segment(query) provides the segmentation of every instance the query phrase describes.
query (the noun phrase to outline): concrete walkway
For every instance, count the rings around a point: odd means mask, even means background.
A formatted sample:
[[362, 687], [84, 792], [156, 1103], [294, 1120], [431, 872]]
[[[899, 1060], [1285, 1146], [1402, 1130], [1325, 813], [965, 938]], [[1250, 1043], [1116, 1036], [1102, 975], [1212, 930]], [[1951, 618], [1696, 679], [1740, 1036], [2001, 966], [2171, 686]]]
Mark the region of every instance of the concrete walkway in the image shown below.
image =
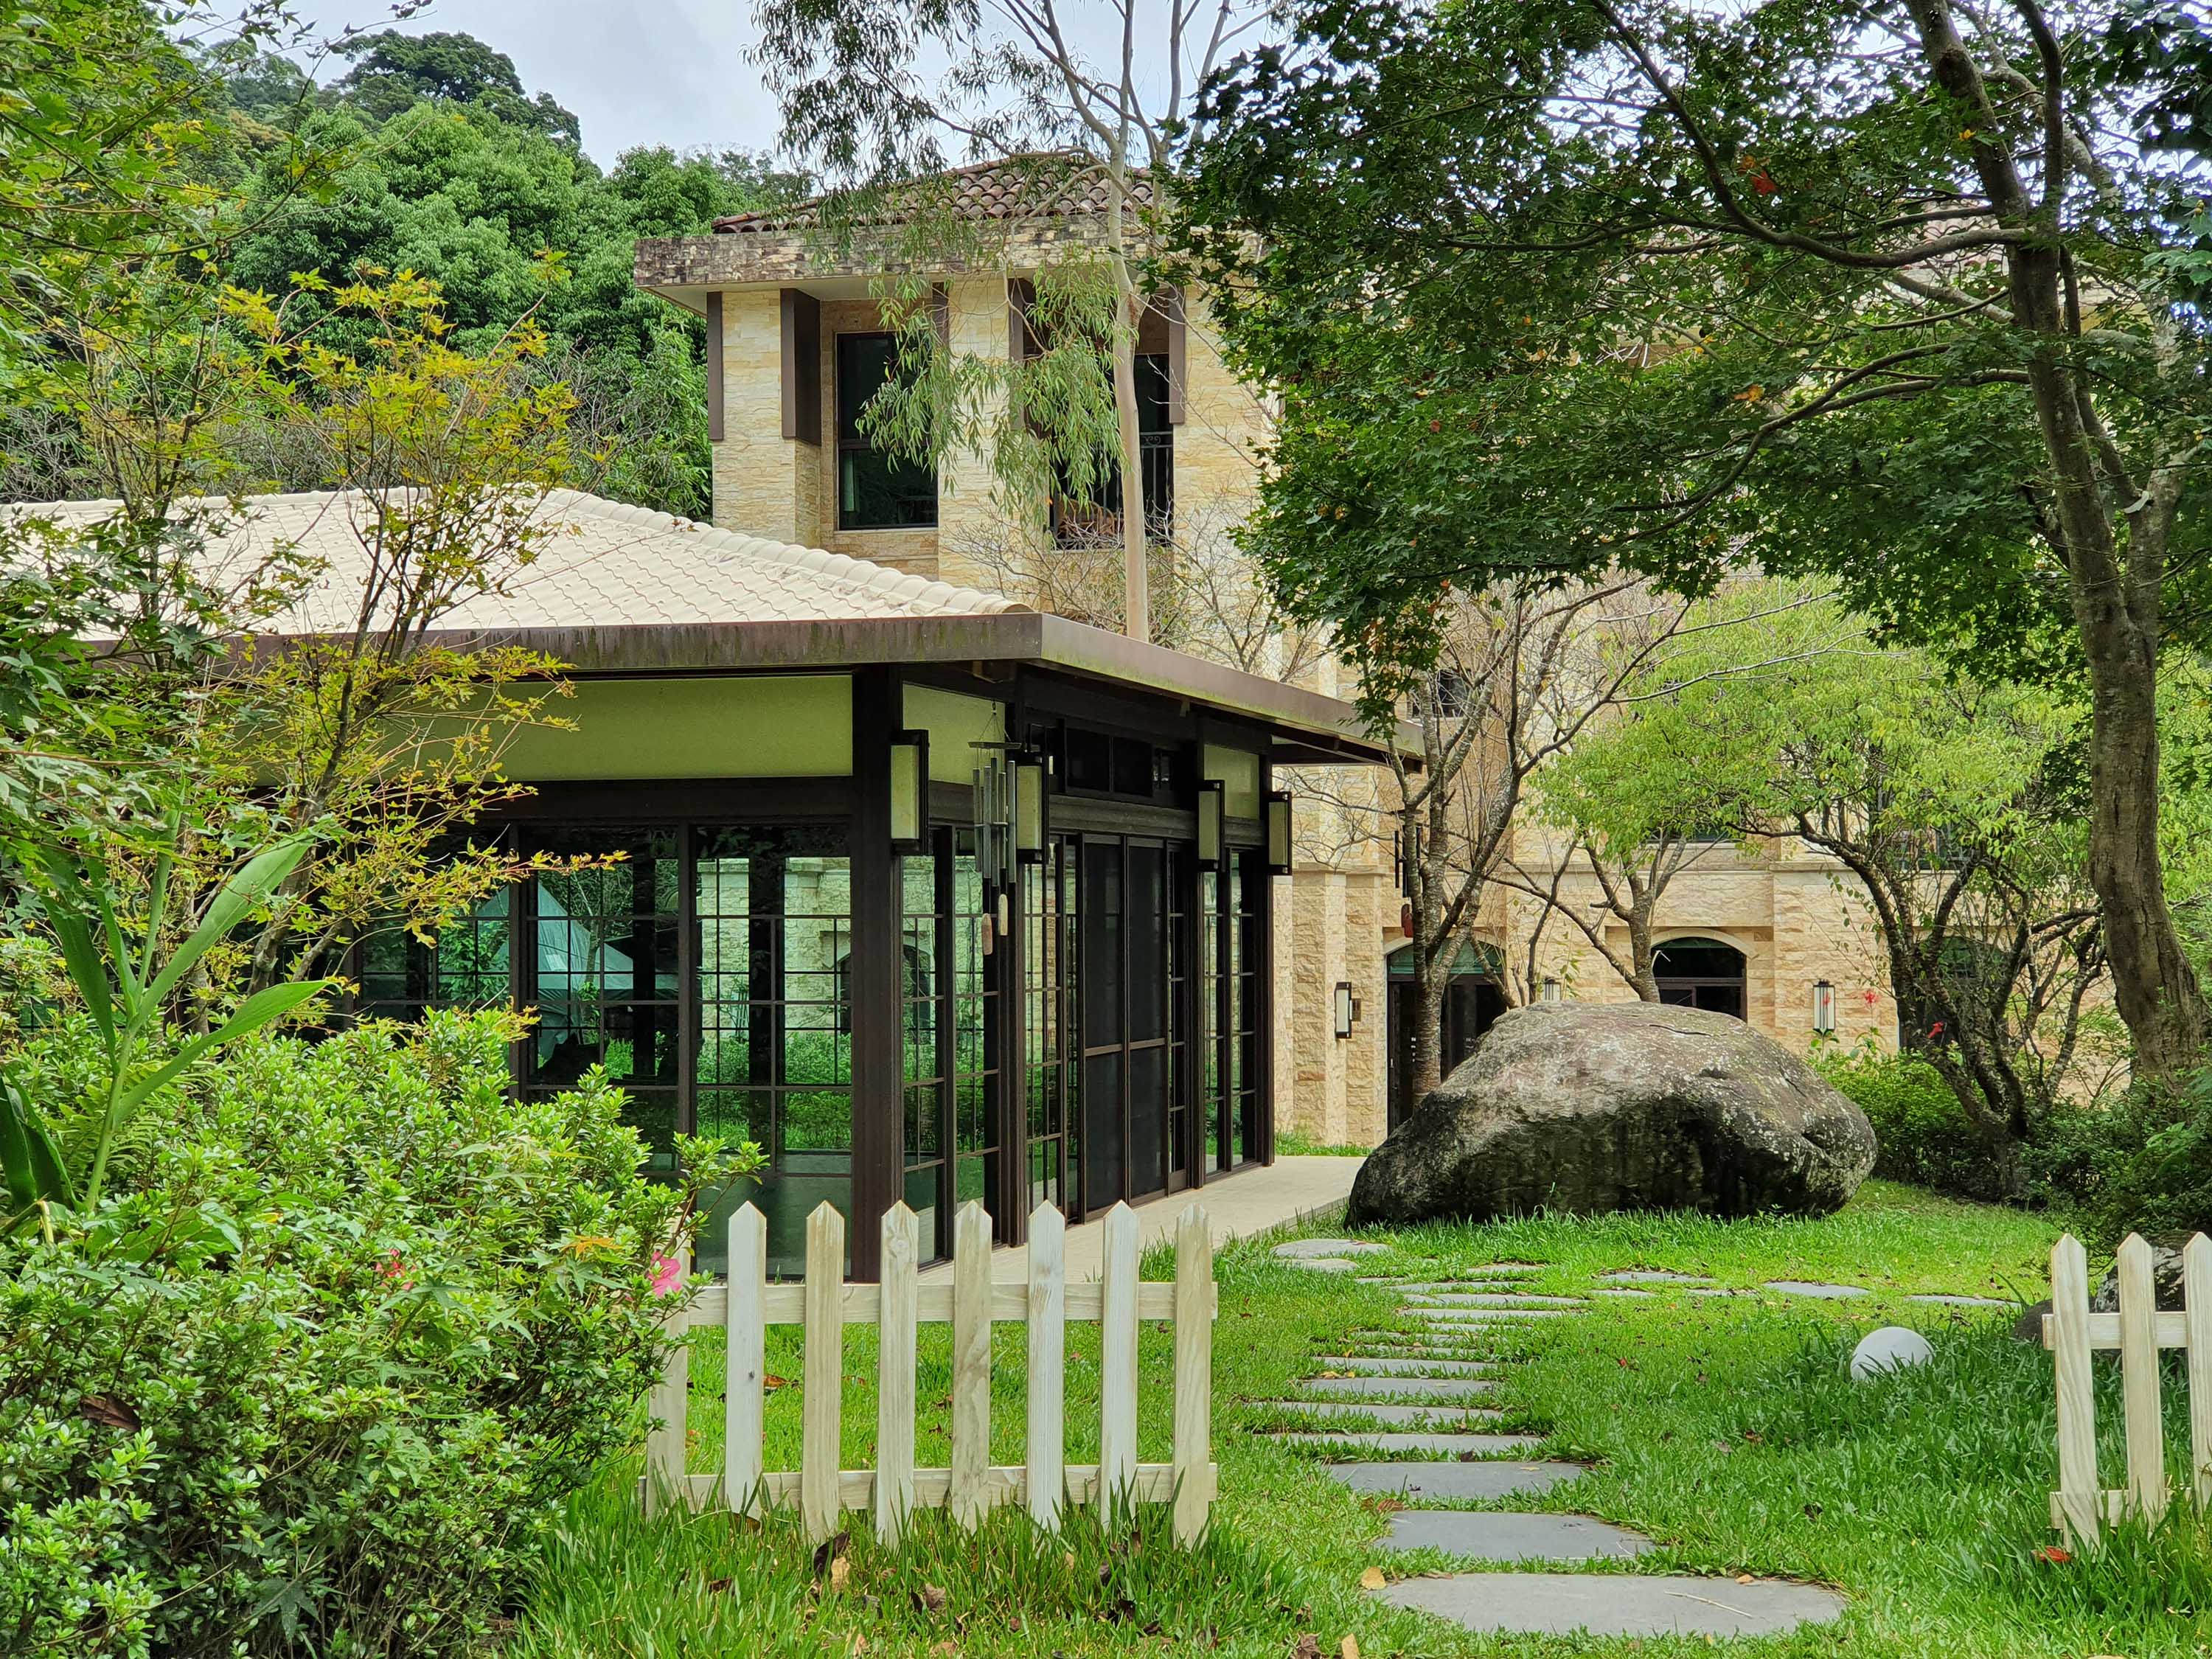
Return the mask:
[[[1196, 1191], [1181, 1192], [1133, 1206], [1139, 1221], [1141, 1247], [1173, 1238], [1181, 1215], [1194, 1201], [1203, 1207], [1210, 1219], [1217, 1249], [1228, 1242], [1337, 1211], [1346, 1202], [1362, 1160], [1351, 1156], [1280, 1156], [1273, 1164], [1215, 1177]], [[1067, 1230], [1065, 1241], [1066, 1273], [1071, 1283], [1097, 1279], [1103, 1271], [1103, 1222], [1095, 1220]], [[1012, 1247], [993, 1255], [993, 1279], [1004, 1283], [1026, 1279], [1026, 1247]], [[950, 1282], [952, 1265], [946, 1261], [921, 1273], [922, 1283]]]

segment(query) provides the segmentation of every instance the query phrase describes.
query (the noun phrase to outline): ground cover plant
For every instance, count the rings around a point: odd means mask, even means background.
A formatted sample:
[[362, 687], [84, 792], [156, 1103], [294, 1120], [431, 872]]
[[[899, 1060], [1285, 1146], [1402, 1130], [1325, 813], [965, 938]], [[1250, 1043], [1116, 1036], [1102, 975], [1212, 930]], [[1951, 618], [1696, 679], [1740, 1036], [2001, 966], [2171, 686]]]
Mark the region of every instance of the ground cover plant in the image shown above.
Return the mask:
[[[2054, 1226], [2041, 1218], [1872, 1182], [1837, 1216], [1727, 1223], [1679, 1215], [1425, 1227], [1374, 1236], [1392, 1248], [1362, 1270], [1455, 1277], [1501, 1259], [1539, 1263], [1538, 1293], [1588, 1293], [1602, 1271], [1645, 1266], [1711, 1277], [1728, 1298], [1658, 1285], [1650, 1300], [1596, 1300], [1566, 1328], [1516, 1331], [1503, 1341], [1524, 1361], [1501, 1376], [1502, 1427], [1549, 1433], [1541, 1455], [1589, 1460], [1583, 1481], [1509, 1507], [1587, 1511], [1650, 1532], [1662, 1549], [1607, 1570], [1790, 1576], [1834, 1584], [1850, 1597], [1844, 1624], [1740, 1647], [1768, 1655], [2188, 1654], [2212, 1632], [2202, 1538], [2179, 1526], [2156, 1540], [2124, 1536], [2097, 1562], [2048, 1559], [2047, 1493], [2055, 1478], [2048, 1357], [2011, 1336], [2012, 1312], [1909, 1304], [1913, 1292], [2040, 1297]], [[1066, 1656], [1186, 1651], [1282, 1659], [1310, 1635], [1321, 1652], [1433, 1656], [1704, 1651], [1698, 1641], [1480, 1638], [1377, 1603], [1360, 1588], [1363, 1572], [1439, 1569], [1443, 1559], [1377, 1553], [1388, 1502], [1353, 1495], [1261, 1431], [1302, 1425], [1297, 1416], [1245, 1403], [1283, 1400], [1354, 1331], [1391, 1328], [1400, 1297], [1388, 1288], [1294, 1270], [1249, 1242], [1220, 1257], [1214, 1438], [1222, 1488], [1214, 1530], [1195, 1554], [1170, 1549], [1164, 1512], [1140, 1511], [1133, 1539], [1074, 1516], [1063, 1540], [1041, 1540], [1017, 1514], [996, 1513], [978, 1540], [925, 1515], [902, 1552], [878, 1552], [860, 1515], [842, 1549], [810, 1550], [793, 1517], [640, 1516], [634, 1462], [571, 1502], [545, 1553], [510, 1652], [538, 1659], [658, 1654]], [[1939, 1355], [1927, 1368], [1865, 1388], [1844, 1380], [1844, 1359], [1864, 1331], [1887, 1322], [1928, 1330]], [[866, 1467], [873, 1442], [872, 1332], [854, 1328], [845, 1347], [844, 1466]], [[994, 1462], [1019, 1462], [1023, 1440], [1021, 1332], [1002, 1327], [994, 1364]], [[1140, 1349], [1140, 1455], [1168, 1452], [1170, 1338], [1148, 1327]], [[695, 1342], [692, 1468], [719, 1468], [719, 1334]], [[1096, 1334], [1071, 1326], [1069, 1458], [1096, 1455]], [[945, 1458], [948, 1366], [943, 1332], [923, 1330], [918, 1458]], [[769, 1395], [768, 1466], [798, 1466], [799, 1390]], [[1817, 1303], [1764, 1290], [1782, 1277], [1838, 1279], [1873, 1291], [1856, 1302]], [[799, 1376], [798, 1330], [770, 1333], [769, 1372]], [[2100, 1402], [2108, 1438], [2117, 1434], [2117, 1370]], [[2185, 1421], [2171, 1395], [2172, 1443], [2185, 1444]], [[1166, 1252], [1152, 1252], [1146, 1276], [1169, 1275]]]

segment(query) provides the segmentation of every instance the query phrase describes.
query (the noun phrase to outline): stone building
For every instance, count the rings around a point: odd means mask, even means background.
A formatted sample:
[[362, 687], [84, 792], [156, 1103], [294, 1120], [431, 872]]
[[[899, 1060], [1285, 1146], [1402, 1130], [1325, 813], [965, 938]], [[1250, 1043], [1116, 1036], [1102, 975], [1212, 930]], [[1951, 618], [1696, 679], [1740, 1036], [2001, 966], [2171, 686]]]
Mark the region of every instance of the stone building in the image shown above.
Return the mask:
[[[1085, 170], [986, 164], [927, 181], [932, 208], [967, 229], [957, 254], [920, 255], [896, 235], [896, 209], [872, 224], [826, 226], [815, 204], [720, 220], [708, 236], [641, 240], [635, 270], [640, 286], [702, 318], [707, 327], [714, 521], [720, 526], [1045, 605], [993, 550], [1054, 533], [1060, 521], [1044, 502], [1010, 511], [985, 454], [957, 448], [930, 472], [876, 451], [854, 423], [856, 410], [891, 369], [891, 311], [927, 303], [941, 343], [957, 356], [1003, 362], [1034, 348], [1024, 306], [1038, 273], [1103, 236], [1103, 186]], [[1407, 934], [1382, 807], [1388, 777], [1372, 769], [1297, 799], [1296, 872], [1273, 890], [1274, 1119], [1281, 1128], [1322, 1144], [1374, 1145], [1402, 1109]], [[1894, 1035], [1894, 1011], [1867, 922], [1827, 862], [1780, 844], [1750, 855], [1716, 844], [1674, 884], [1662, 908], [1662, 990], [1670, 998], [1729, 1009], [1795, 1048], [1810, 1041], [1819, 1022], [1844, 1041]], [[1202, 293], [1161, 292], [1146, 312], [1137, 345], [1147, 504], [1182, 526], [1202, 523], [1221, 539], [1254, 504], [1269, 416], [1265, 399], [1224, 364]], [[1528, 933], [1528, 902], [1502, 890], [1489, 895], [1449, 998], [1447, 1062], [1462, 1054], [1507, 998], [1498, 964]], [[1182, 647], [1339, 699], [1356, 691], [1334, 659], [1285, 641], [1178, 640]], [[1626, 1000], [1634, 991], [1568, 929], [1553, 928], [1529, 994]], [[1583, 903], [1589, 878], [1568, 874], [1564, 890]]]

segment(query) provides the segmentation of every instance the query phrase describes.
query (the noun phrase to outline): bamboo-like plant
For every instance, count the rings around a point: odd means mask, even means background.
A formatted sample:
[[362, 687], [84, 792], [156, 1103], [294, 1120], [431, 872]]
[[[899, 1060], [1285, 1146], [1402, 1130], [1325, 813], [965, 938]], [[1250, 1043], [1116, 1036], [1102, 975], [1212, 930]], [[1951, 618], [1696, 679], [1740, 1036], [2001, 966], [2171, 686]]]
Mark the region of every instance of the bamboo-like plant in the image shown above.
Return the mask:
[[35, 861], [44, 879], [46, 917], [61, 950], [68, 974], [101, 1041], [101, 1079], [83, 1145], [70, 1158], [19, 1085], [0, 1074], [0, 1180], [4, 1182], [10, 1209], [0, 1232], [14, 1232], [58, 1209], [91, 1212], [99, 1204], [112, 1147], [152, 1097], [191, 1066], [307, 1003], [332, 981], [316, 980], [274, 985], [251, 995], [224, 1021], [189, 1038], [158, 1066], [142, 1069], [146, 1044], [160, 1034], [171, 998], [210, 949], [237, 929], [258, 905], [280, 888], [309, 849], [306, 837], [292, 837], [256, 853], [230, 876], [204, 909], [193, 931], [164, 963], [158, 963], [174, 859], [166, 852], [155, 860], [143, 940], [127, 945], [102, 865], [82, 872], [66, 857], [48, 854]]

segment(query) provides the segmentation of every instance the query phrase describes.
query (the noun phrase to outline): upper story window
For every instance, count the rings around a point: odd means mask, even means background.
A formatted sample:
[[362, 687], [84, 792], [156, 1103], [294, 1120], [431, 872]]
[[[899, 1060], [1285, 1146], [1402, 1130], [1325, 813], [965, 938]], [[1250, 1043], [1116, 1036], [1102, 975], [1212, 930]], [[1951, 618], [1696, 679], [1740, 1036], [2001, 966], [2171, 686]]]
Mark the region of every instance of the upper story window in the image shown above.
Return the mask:
[[859, 416], [867, 403], [896, 373], [896, 343], [890, 333], [842, 334], [836, 337], [836, 373], [837, 447], [838, 526], [844, 530], [931, 526], [938, 523], [937, 477], [933, 468], [876, 449], [860, 429]]
[[[1165, 536], [1172, 518], [1174, 498], [1174, 429], [1170, 415], [1169, 357], [1164, 353], [1139, 353], [1133, 358], [1143, 507], [1153, 536]], [[1120, 538], [1121, 491], [1120, 467], [1110, 465], [1097, 484], [1095, 502], [1076, 499], [1064, 490], [1053, 502], [1053, 529], [1063, 544], [1086, 544], [1092, 540], [1114, 541]]]

